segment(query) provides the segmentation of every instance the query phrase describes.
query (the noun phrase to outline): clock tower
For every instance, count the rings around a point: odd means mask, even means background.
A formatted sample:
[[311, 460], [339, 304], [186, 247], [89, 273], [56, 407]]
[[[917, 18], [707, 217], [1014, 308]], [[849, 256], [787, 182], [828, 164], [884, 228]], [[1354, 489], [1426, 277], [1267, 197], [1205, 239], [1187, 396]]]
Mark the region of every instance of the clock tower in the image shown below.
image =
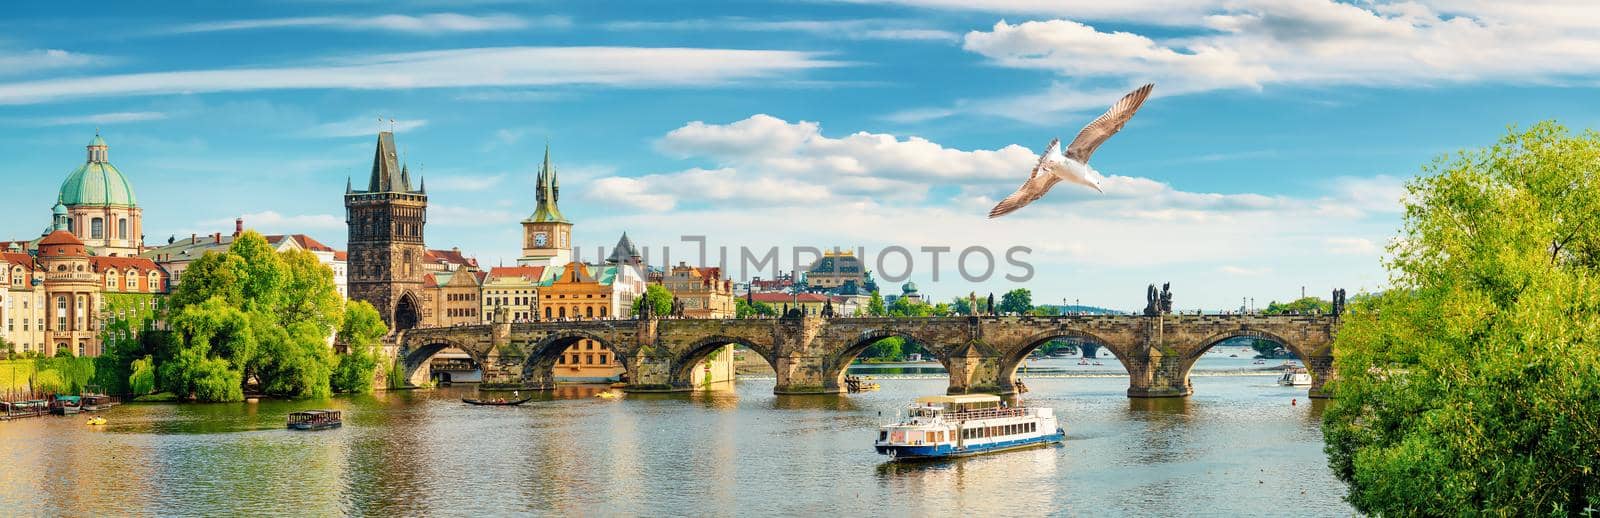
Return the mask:
[[536, 210], [531, 216], [522, 221], [523, 231], [523, 245], [522, 256], [517, 261], [520, 266], [562, 266], [571, 261], [571, 231], [572, 223], [565, 219], [558, 208], [559, 186], [555, 171], [550, 162], [549, 149], [547, 145], [543, 163], [537, 177]]

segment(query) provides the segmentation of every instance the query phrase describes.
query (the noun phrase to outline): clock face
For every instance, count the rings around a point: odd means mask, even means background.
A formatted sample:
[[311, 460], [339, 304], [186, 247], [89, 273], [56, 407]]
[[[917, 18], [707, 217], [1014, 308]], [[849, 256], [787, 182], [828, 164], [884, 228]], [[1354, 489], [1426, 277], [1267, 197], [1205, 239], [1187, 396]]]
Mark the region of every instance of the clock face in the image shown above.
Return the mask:
[[534, 245], [539, 247], [543, 247], [547, 246], [549, 239], [549, 235], [545, 232], [537, 232], [534, 236], [533, 241]]

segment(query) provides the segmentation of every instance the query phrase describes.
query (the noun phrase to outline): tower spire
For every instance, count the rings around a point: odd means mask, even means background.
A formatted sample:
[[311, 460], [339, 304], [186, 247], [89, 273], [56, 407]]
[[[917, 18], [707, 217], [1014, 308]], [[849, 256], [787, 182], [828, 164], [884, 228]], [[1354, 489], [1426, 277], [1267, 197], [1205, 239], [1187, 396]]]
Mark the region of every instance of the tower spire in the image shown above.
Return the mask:
[[559, 192], [556, 171], [550, 160], [550, 150], [547, 142], [543, 163], [537, 176], [536, 195], [537, 206], [535, 212], [528, 220], [537, 222], [567, 222], [559, 210], [558, 205]]

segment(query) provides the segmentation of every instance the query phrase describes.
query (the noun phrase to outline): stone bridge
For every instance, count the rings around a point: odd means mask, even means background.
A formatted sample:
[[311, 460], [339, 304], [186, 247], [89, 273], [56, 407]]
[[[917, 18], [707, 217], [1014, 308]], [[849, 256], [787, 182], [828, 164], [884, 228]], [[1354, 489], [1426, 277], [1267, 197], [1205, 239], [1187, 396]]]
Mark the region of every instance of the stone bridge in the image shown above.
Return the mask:
[[430, 357], [449, 346], [465, 352], [483, 368], [485, 381], [538, 389], [554, 389], [554, 368], [560, 353], [580, 339], [591, 339], [606, 345], [623, 361], [630, 391], [688, 391], [693, 366], [724, 344], [737, 344], [761, 356], [776, 370], [776, 394], [827, 394], [845, 392], [845, 369], [866, 348], [884, 337], [899, 336], [921, 344], [949, 371], [948, 393], [1016, 393], [1018, 368], [1034, 349], [1054, 339], [1075, 337], [1111, 350], [1130, 374], [1129, 397], [1181, 397], [1193, 393], [1188, 374], [1197, 360], [1211, 347], [1233, 337], [1255, 337], [1279, 343], [1298, 357], [1312, 374], [1311, 397], [1322, 397], [1321, 389], [1332, 374], [1332, 343], [1339, 324], [1334, 316], [1194, 315], [1123, 316], [1090, 315], [1082, 316], [874, 317], [799, 317], [747, 319], [655, 319], [509, 323], [499, 316], [493, 324], [408, 330], [397, 337], [398, 358], [408, 380], [415, 384], [427, 381]]

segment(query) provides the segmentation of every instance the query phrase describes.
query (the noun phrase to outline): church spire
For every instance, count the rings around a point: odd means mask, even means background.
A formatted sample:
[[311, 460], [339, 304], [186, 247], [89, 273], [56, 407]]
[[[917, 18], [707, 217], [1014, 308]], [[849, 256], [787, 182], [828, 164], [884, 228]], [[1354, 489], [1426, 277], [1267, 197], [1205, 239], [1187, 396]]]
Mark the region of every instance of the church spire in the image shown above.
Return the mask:
[[568, 222], [560, 212], [558, 206], [559, 190], [556, 172], [550, 161], [550, 150], [547, 143], [543, 162], [536, 179], [537, 185], [536, 197], [537, 205], [534, 214], [530, 216], [529, 221], [538, 222]]

